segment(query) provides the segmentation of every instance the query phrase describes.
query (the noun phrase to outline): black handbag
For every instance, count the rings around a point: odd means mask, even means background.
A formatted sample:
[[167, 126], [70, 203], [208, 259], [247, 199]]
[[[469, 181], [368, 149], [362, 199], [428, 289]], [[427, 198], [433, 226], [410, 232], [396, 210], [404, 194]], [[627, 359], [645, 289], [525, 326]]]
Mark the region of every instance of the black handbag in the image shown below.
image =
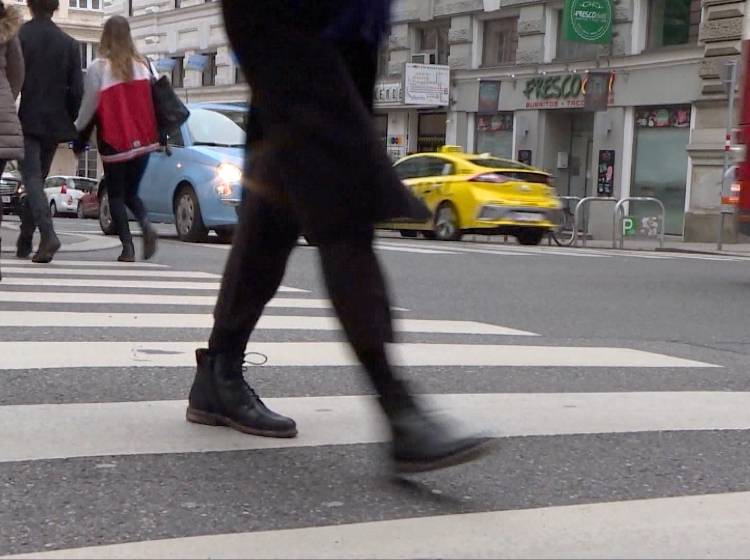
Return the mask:
[[186, 122], [190, 115], [190, 112], [183, 102], [179, 99], [167, 77], [157, 78], [151, 68], [152, 77], [152, 94], [159, 137], [162, 144], [166, 144], [167, 139], [170, 134], [175, 131]]

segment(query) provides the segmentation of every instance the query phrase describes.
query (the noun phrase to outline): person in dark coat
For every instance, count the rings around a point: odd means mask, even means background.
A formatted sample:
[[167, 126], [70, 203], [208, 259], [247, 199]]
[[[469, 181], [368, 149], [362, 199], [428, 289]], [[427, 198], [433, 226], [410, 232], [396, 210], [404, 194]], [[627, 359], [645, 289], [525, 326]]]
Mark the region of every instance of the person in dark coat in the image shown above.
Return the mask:
[[74, 123], [77, 118], [83, 94], [83, 82], [79, 47], [76, 41], [59, 29], [52, 20], [52, 16], [59, 6], [59, 0], [26, 0], [33, 18], [22, 26], [19, 36], [26, 65], [26, 79], [22, 90], [19, 114], [23, 129], [25, 154], [21, 169], [26, 189], [26, 203], [21, 216], [21, 225], [17, 248], [17, 257], [26, 258], [31, 254], [33, 234], [38, 226], [41, 237], [39, 249], [33, 260], [42, 263], [50, 262], [60, 247], [60, 242], [54, 231], [50, 210], [43, 188], [59, 143], [76, 140], [77, 133]]
[[[15, 104], [24, 80], [24, 61], [19, 41], [17, 35], [23, 21], [22, 14], [18, 8], [12, 5], [7, 6], [0, 0], [0, 175], [1, 177], [9, 160], [23, 159], [23, 138]], [[2, 207], [0, 203], [0, 225], [2, 222]]]
[[246, 189], [238, 226], [214, 315], [215, 321], [208, 348], [197, 350], [197, 372], [189, 398], [187, 420], [196, 423], [227, 426], [248, 434], [272, 437], [295, 437], [297, 429], [295, 421], [269, 410], [243, 378], [245, 346], [267, 302], [274, 296], [282, 280], [287, 261], [301, 233], [318, 245], [329, 295], [347, 336], [377, 392], [393, 434], [392, 455], [398, 471], [425, 471], [464, 462], [479, 455], [487, 440], [477, 437], [456, 437], [446, 425], [425, 412], [393, 370], [386, 355], [386, 344], [394, 339], [388, 293], [373, 247], [374, 223], [399, 217], [426, 221], [431, 214], [400, 182], [375, 131], [371, 113], [377, 65], [378, 43], [388, 25], [390, 2], [386, 0], [223, 0], [223, 7], [228, 36], [251, 87], [253, 109], [247, 150]]

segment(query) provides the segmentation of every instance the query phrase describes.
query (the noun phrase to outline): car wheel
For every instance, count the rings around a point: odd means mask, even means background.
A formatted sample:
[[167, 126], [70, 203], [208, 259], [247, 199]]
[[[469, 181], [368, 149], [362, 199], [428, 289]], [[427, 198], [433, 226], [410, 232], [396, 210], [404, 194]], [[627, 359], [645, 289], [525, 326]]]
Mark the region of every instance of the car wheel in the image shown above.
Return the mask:
[[516, 237], [519, 244], [524, 245], [539, 245], [543, 238], [547, 230], [536, 228], [526, 228], [519, 231]]
[[225, 244], [231, 244], [233, 239], [234, 234], [234, 230], [231, 228], [227, 228], [225, 229], [219, 229], [215, 231], [219, 239], [220, 243]]
[[85, 215], [83, 203], [80, 200], [77, 207], [76, 216], [79, 219], [85, 219]]
[[105, 235], [115, 235], [116, 231], [112, 218], [107, 189], [102, 189], [100, 196], [99, 225], [102, 231]]
[[57, 211], [56, 203], [53, 200], [50, 205], [50, 212], [52, 217], [58, 217], [59, 215]]
[[188, 242], [206, 242], [208, 235], [208, 231], [203, 222], [199, 204], [197, 197], [193, 189], [188, 186], [184, 186], [179, 192], [176, 198], [174, 208], [175, 225], [179, 239]]
[[456, 241], [461, 239], [462, 235], [459, 224], [458, 216], [454, 206], [450, 203], [446, 202], [440, 205], [436, 211], [434, 221], [434, 234], [436, 239], [443, 241]]
[[400, 233], [401, 237], [408, 238], [415, 238], [418, 236], [418, 232], [413, 230], [400, 230]]

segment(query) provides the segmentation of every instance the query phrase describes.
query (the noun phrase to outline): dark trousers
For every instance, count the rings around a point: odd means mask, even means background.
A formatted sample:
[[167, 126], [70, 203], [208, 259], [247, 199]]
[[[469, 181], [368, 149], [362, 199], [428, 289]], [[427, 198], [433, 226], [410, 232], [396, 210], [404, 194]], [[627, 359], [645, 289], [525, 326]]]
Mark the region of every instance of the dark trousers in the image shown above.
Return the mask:
[[[287, 262], [300, 234], [300, 230], [288, 209], [273, 205], [257, 195], [247, 192], [241, 208], [238, 227], [225, 271], [217, 305], [214, 312], [215, 322], [209, 345], [211, 353], [243, 354], [248, 340], [268, 301], [275, 295], [284, 275]], [[386, 285], [372, 245], [373, 229], [364, 226], [359, 233], [321, 241], [319, 249], [324, 277], [331, 300], [348, 338], [358, 356], [381, 355], [384, 351], [385, 343], [393, 340], [392, 322]], [[368, 369], [372, 383], [381, 395], [393, 392], [390, 387], [395, 383], [389, 368]]]
[[107, 187], [111, 216], [119, 237], [123, 244], [133, 243], [128, 221], [127, 210], [128, 208], [139, 223], [143, 228], [146, 218], [146, 210], [138, 194], [140, 183], [147, 167], [149, 156], [145, 155], [126, 162], [116, 163], [107, 163], [103, 164], [105, 176], [107, 180]]
[[26, 136], [24, 140], [25, 154], [24, 160], [19, 164], [26, 191], [26, 199], [21, 211], [21, 222], [19, 240], [19, 244], [30, 244], [36, 227], [44, 240], [55, 236], [48, 200], [44, 192], [44, 183], [50, 171], [51, 165], [58, 147], [58, 143], [52, 140]]
[[[5, 168], [8, 162], [4, 160], [0, 160], [0, 178], [4, 172]], [[3, 208], [1, 203], [0, 205], [0, 225], [2, 224], [3, 214]]]

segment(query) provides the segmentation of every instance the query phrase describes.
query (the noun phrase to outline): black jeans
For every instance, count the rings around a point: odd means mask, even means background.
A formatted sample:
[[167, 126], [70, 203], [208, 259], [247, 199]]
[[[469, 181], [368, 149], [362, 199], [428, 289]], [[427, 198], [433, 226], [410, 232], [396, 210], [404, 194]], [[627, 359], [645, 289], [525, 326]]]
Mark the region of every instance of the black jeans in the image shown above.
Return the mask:
[[111, 215], [114, 225], [122, 244], [132, 243], [132, 237], [129, 226], [126, 206], [143, 228], [146, 220], [146, 210], [138, 194], [140, 183], [148, 164], [149, 156], [145, 155], [126, 162], [116, 163], [107, 163], [103, 165], [105, 175]]
[[19, 240], [19, 245], [31, 243], [35, 229], [38, 227], [43, 241], [55, 235], [50, 209], [47, 198], [44, 192], [44, 183], [49, 173], [58, 145], [57, 141], [27, 136], [24, 138], [25, 154], [24, 160], [19, 164], [26, 191], [25, 203], [21, 207], [21, 222]]

